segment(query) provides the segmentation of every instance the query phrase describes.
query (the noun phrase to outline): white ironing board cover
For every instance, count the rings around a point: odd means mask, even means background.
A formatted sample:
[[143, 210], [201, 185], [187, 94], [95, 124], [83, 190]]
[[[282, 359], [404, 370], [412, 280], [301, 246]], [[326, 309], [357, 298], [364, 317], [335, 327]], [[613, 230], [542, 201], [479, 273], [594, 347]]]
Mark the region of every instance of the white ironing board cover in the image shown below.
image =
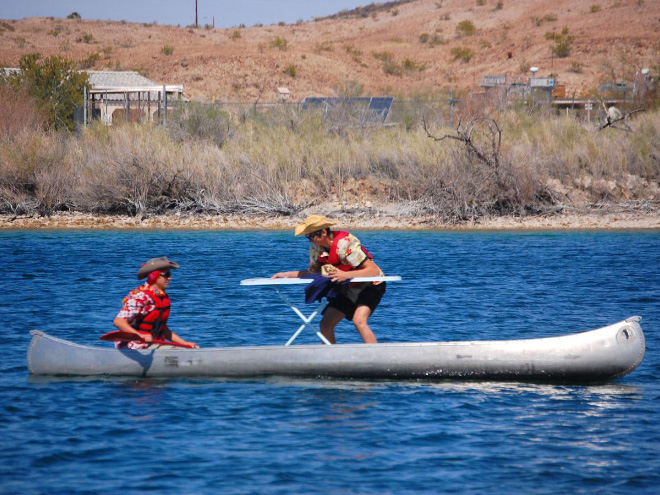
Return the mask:
[[[310, 278], [279, 278], [275, 279], [263, 277], [261, 278], [252, 278], [241, 280], [239, 285], [246, 286], [255, 286], [278, 285], [309, 284], [314, 280]], [[383, 276], [381, 277], [358, 277], [351, 279], [351, 282], [362, 282], [385, 281], [387, 282], [392, 281], [400, 281], [403, 279], [399, 276]]]

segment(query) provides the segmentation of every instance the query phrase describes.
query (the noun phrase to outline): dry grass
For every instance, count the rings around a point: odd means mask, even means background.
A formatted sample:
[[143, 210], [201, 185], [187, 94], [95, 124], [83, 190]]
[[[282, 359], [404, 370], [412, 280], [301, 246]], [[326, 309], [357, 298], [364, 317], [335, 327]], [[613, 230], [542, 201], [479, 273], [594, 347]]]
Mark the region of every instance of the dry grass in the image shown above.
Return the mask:
[[[131, 124], [89, 127], [74, 135], [43, 131], [38, 127], [7, 134], [0, 140], [0, 213], [47, 215], [57, 210], [142, 215], [178, 211], [213, 213], [262, 213], [287, 216], [310, 206], [330, 201], [347, 208], [396, 202], [412, 213], [431, 213], [449, 222], [461, 222], [489, 215], [517, 215], [553, 211], [568, 206], [596, 205], [605, 202], [648, 201], [657, 203], [660, 199], [660, 112], [637, 113], [632, 134], [608, 128], [602, 131], [568, 117], [539, 118], [521, 110], [490, 114], [502, 130], [502, 143], [496, 158], [483, 159], [458, 139], [434, 142], [420, 126], [341, 127], [313, 112], [299, 113], [289, 110], [287, 114], [245, 114], [237, 118], [212, 112], [216, 117], [189, 125], [196, 112], [182, 112], [170, 128]], [[443, 117], [428, 115], [432, 135], [455, 135], [458, 130], [443, 126]], [[472, 137], [477, 149], [493, 151], [488, 133], [476, 127]], [[464, 108], [463, 123], [474, 117]]]
[[0, 83], [0, 138], [8, 138], [25, 132], [45, 129], [46, 125], [46, 115], [39, 109], [36, 101], [25, 92], [16, 92], [6, 85]]

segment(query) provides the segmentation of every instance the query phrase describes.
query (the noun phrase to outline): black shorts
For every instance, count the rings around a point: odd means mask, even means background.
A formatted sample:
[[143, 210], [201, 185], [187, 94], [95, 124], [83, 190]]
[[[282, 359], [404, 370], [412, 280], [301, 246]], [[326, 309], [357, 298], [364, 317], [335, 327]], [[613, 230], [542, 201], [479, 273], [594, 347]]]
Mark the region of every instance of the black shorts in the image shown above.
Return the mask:
[[342, 312], [347, 320], [352, 321], [356, 309], [360, 306], [368, 306], [371, 310], [372, 315], [380, 302], [386, 290], [386, 283], [384, 282], [377, 285], [369, 285], [359, 293], [356, 303], [354, 303], [347, 297], [343, 295], [340, 295], [332, 300], [328, 305], [328, 307], [332, 307]]

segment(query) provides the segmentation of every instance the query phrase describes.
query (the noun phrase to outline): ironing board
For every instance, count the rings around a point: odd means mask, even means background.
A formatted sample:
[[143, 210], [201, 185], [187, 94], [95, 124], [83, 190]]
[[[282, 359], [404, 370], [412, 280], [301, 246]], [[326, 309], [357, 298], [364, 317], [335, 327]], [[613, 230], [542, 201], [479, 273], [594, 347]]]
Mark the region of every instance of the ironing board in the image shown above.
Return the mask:
[[[324, 344], [331, 345], [331, 343], [322, 335], [320, 331], [314, 330], [311, 325], [311, 321], [326, 307], [328, 301], [322, 301], [309, 316], [305, 316], [300, 309], [293, 304], [281, 290], [282, 286], [299, 285], [305, 285], [311, 283], [314, 279], [306, 278], [251, 278], [242, 280], [239, 285], [246, 286], [269, 286], [273, 288], [284, 302], [302, 319], [303, 323], [286, 342], [285, 346], [289, 346], [298, 336], [302, 331], [306, 327], [315, 332]], [[388, 282], [401, 280], [401, 276], [382, 276], [380, 277], [358, 277], [351, 279], [351, 282], [372, 282], [379, 281]]]

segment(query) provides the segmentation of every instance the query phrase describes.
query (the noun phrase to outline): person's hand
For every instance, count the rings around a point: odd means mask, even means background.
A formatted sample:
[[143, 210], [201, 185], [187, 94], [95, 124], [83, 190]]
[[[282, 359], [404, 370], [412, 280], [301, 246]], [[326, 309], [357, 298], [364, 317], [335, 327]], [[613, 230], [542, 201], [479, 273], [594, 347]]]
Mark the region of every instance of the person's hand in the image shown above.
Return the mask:
[[199, 349], [199, 347], [196, 343], [192, 342], [184, 341], [182, 343], [189, 346], [190, 347], [195, 349]]
[[294, 272], [279, 272], [271, 276], [272, 279], [283, 278], [295, 278], [297, 274]]
[[140, 332], [139, 335], [145, 343], [146, 342], [151, 342], [154, 340], [152, 334], [149, 332]]
[[329, 270], [328, 275], [332, 282], [342, 282], [348, 280], [352, 278], [351, 272], [344, 271], [334, 268], [334, 270]]

